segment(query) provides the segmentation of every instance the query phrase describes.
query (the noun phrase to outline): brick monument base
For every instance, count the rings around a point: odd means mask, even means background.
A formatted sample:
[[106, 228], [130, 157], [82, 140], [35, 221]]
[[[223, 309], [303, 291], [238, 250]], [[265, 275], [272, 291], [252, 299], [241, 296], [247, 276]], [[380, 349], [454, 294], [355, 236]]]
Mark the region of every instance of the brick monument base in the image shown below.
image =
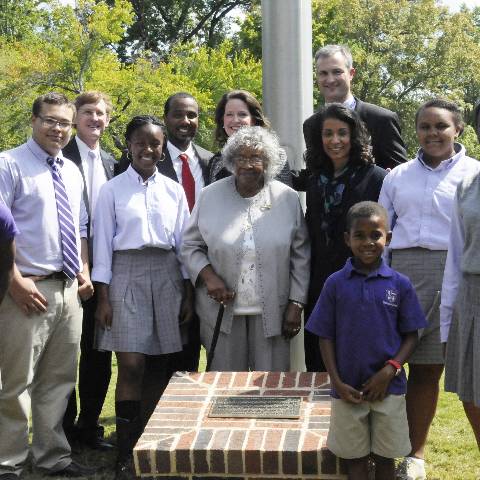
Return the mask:
[[[157, 477], [188, 480], [215, 479], [324, 479], [335, 480], [346, 479], [344, 466], [325, 446], [330, 417], [330, 403], [328, 377], [325, 373], [231, 372], [187, 373], [177, 372], [172, 378], [134, 450], [135, 467], [137, 475], [150, 478]], [[302, 396], [300, 419], [208, 418], [212, 399], [217, 396], [238, 396], [243, 395], [268, 396]]]

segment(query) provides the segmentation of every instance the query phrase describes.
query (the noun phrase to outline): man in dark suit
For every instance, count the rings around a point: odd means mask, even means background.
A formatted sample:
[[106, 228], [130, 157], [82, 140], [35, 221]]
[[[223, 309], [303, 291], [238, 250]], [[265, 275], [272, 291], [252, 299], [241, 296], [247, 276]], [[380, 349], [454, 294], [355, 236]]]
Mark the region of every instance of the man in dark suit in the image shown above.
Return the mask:
[[[98, 422], [108, 388], [111, 374], [111, 352], [99, 352], [93, 348], [95, 324], [96, 294], [90, 299], [83, 303], [83, 319], [81, 343], [81, 354], [79, 366], [79, 389], [80, 411], [76, 425], [77, 410], [75, 389], [72, 393], [64, 418], [63, 426], [70, 443], [75, 442], [96, 449], [108, 449], [114, 447], [103, 439], [103, 429]], [[73, 161], [79, 169], [85, 182], [84, 199], [90, 221], [88, 230], [90, 247], [92, 253], [92, 231], [91, 227], [97, 198], [101, 186], [113, 176], [115, 160], [110, 154], [100, 148], [100, 138], [109, 123], [112, 106], [110, 99], [103, 93], [95, 91], [87, 91], [78, 96], [74, 102], [77, 109], [76, 125], [76, 134], [62, 150], [63, 155]], [[90, 254], [90, 264], [93, 259]]]
[[[397, 165], [408, 160], [404, 143], [402, 139], [398, 116], [393, 112], [384, 108], [365, 102], [352, 95], [351, 88], [351, 82], [355, 74], [351, 52], [346, 46], [336, 45], [327, 45], [317, 51], [315, 57], [317, 83], [320, 91], [324, 98], [326, 103], [338, 102], [354, 109], [365, 123], [372, 139], [373, 154], [376, 164], [383, 168], [393, 168]], [[305, 121], [304, 125], [315, 120], [311, 118], [320, 113], [316, 113]]]
[[[159, 163], [158, 167], [160, 172], [183, 185], [191, 210], [201, 190], [208, 183], [208, 164], [213, 154], [192, 142], [198, 130], [198, 119], [199, 109], [198, 104], [194, 97], [184, 91], [174, 94], [168, 98], [164, 105], [164, 120], [166, 127], [168, 140], [164, 151], [165, 155], [164, 161]], [[198, 317], [195, 316], [184, 335], [184, 342], [188, 340], [182, 352], [170, 355], [170, 371], [198, 371], [200, 345]], [[194, 181], [190, 183], [193, 188], [189, 191], [188, 174], [189, 169]]]

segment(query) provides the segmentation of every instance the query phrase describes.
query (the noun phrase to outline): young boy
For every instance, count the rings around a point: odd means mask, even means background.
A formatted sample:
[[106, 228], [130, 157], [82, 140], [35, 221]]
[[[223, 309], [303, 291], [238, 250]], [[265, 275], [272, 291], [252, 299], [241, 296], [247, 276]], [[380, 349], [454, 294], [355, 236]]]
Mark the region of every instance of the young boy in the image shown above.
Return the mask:
[[343, 269], [329, 276], [305, 328], [320, 337], [320, 348], [332, 385], [332, 402], [331, 423], [327, 441], [328, 448], [338, 456], [347, 460], [349, 480], [367, 480], [369, 457], [375, 462], [375, 480], [394, 480], [394, 458], [403, 456], [411, 452], [405, 404], [406, 377], [402, 367], [414, 349], [418, 338], [417, 330], [426, 327], [426, 321], [413, 288], [408, 278], [387, 266], [382, 259], [382, 254], [391, 237], [385, 208], [374, 202], [359, 202], [347, 212], [345, 239], [353, 254]]

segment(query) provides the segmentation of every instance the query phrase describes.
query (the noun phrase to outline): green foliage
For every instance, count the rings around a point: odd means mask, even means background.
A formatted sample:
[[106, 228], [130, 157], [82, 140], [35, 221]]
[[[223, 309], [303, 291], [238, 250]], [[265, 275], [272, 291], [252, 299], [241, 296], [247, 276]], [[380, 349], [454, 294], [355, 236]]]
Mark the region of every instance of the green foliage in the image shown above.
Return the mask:
[[[119, 44], [118, 49], [119, 54], [123, 60], [129, 60], [148, 51], [154, 53], [157, 58], [166, 58], [173, 47], [191, 42], [197, 46], [207, 46], [213, 48], [222, 43], [228, 33], [233, 22], [232, 12], [247, 11], [251, 6], [253, 0], [189, 0], [129, 0], [135, 15], [134, 22], [129, 28], [125, 37]], [[115, 0], [109, 0], [112, 5]]]
[[313, 0], [313, 20], [314, 50], [328, 43], [341, 43], [349, 45], [353, 54], [356, 71], [353, 88], [358, 97], [396, 111], [402, 120], [402, 130], [411, 156], [415, 152], [417, 143], [414, 131], [414, 113], [422, 102], [435, 96], [445, 96], [461, 104], [469, 112], [473, 106], [475, 96], [479, 93], [480, 77], [480, 50], [478, 16], [466, 10], [456, 14], [452, 14], [432, 0]]

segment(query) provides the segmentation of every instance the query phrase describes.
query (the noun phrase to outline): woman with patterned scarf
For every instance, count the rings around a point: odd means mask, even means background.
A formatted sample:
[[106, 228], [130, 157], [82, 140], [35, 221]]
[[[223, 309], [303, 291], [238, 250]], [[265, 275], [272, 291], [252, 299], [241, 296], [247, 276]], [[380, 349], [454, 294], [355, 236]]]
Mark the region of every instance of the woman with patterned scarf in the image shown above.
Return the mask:
[[[314, 307], [327, 277], [344, 266], [345, 262], [351, 253], [344, 241], [345, 221], [347, 211], [354, 204], [364, 200], [377, 201], [386, 171], [375, 165], [371, 152], [370, 138], [365, 126], [356, 112], [340, 104], [333, 103], [326, 106], [321, 112], [314, 115], [316, 121], [304, 123], [304, 135], [307, 148], [305, 155], [308, 175], [306, 190], [306, 202], [307, 206], [306, 219], [311, 241], [311, 276], [308, 301], [305, 312], [305, 319]], [[308, 371], [326, 371], [319, 349], [318, 337], [305, 330], [305, 358]]]

